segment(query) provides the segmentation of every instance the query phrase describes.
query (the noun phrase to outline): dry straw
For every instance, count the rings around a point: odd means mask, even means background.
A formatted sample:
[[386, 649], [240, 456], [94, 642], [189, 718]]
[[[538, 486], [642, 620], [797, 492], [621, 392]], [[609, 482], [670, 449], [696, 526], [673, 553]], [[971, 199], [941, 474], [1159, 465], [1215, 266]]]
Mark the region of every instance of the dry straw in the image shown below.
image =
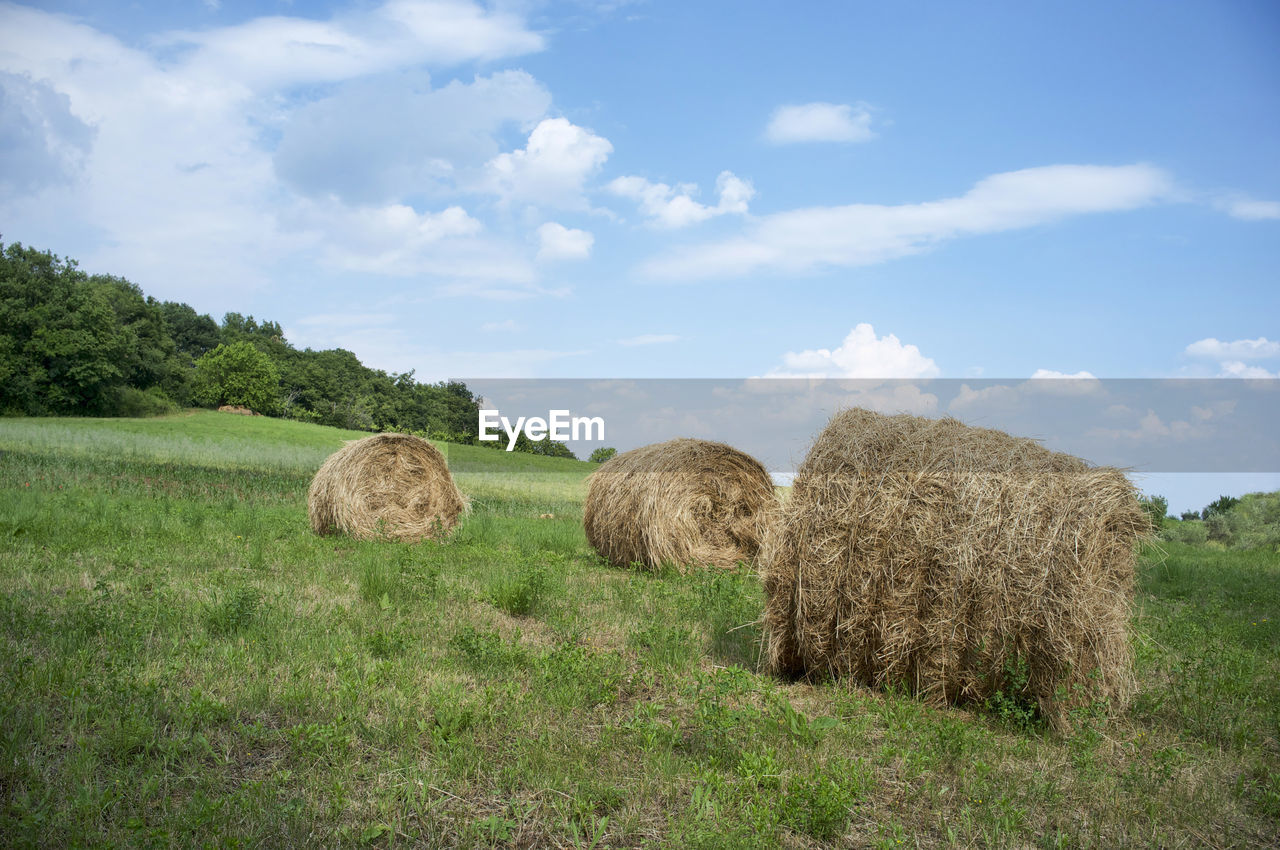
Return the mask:
[[588, 541], [609, 562], [620, 567], [638, 563], [653, 570], [666, 563], [677, 566], [706, 565], [725, 568], [754, 560], [776, 508], [775, 490], [769, 474], [756, 459], [723, 443], [684, 438], [630, 450], [609, 460], [591, 475], [584, 507], [584, 524]]
[[404, 434], [380, 434], [351, 442], [328, 458], [315, 475], [307, 498], [312, 529], [319, 534], [344, 533], [360, 539], [391, 539], [407, 541], [441, 537], [454, 527], [466, 504], [449, 471], [444, 456], [427, 440]]
[[1137, 542], [1150, 529], [1132, 486], [1117, 468], [1100, 468], [998, 431], [969, 427], [955, 420], [882, 415], [854, 408], [838, 413], [818, 437], [798, 473], [790, 496], [761, 553], [768, 660], [776, 672], [832, 674], [875, 687], [903, 687], [932, 703], [982, 701], [1017, 687], [1055, 728], [1065, 728], [1071, 708], [1087, 705], [1121, 708], [1134, 690], [1128, 632]]

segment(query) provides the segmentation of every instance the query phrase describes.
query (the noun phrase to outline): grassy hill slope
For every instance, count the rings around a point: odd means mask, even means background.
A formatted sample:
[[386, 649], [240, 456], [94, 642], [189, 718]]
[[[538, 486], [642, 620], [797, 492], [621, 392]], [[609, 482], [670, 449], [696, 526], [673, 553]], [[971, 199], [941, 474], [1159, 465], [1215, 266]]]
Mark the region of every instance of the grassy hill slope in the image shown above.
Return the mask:
[[1125, 717], [1106, 728], [1085, 714], [1069, 739], [1049, 737], [1015, 700], [980, 711], [926, 709], [906, 696], [879, 694], [833, 682], [789, 684], [756, 672], [761, 586], [751, 571], [642, 574], [605, 567], [588, 550], [581, 529], [581, 499], [590, 464], [468, 447], [444, 446], [473, 509], [450, 539], [413, 545], [314, 537], [306, 523], [305, 488], [325, 456], [359, 434], [277, 420], [198, 412], [152, 420], [0, 420], [0, 835], [0, 845], [94, 845], [744, 847], [1003, 845], [1072, 846], [1272, 846], [1280, 834], [1280, 557], [1267, 553], [1205, 552], [1173, 544], [1145, 559], [1135, 634], [1142, 694]]

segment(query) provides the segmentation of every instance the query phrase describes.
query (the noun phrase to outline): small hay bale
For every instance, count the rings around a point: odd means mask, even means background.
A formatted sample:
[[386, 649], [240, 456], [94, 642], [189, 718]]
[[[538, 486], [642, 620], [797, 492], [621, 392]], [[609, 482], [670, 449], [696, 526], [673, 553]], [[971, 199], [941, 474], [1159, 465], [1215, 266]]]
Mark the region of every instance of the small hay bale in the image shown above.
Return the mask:
[[1023, 672], [1027, 681], [1020, 691], [1055, 729], [1065, 729], [1068, 709], [1099, 700], [1117, 709], [1126, 704], [1134, 689], [1128, 627], [1134, 581], [1136, 544], [1150, 529], [1130, 483], [1118, 469], [1092, 467], [1076, 457], [1049, 451], [1036, 442], [946, 419], [934, 420], [851, 409], [836, 414], [814, 443], [761, 553], [768, 663], [776, 672], [831, 674], [874, 687], [899, 686], [934, 704], [980, 702], [1016, 687]]
[[403, 434], [381, 434], [353, 441], [329, 457], [315, 475], [307, 497], [312, 530], [321, 535], [344, 533], [360, 539], [391, 539], [407, 541], [441, 537], [454, 527], [467, 502], [454, 483], [442, 453], [425, 439]]
[[587, 540], [607, 561], [619, 567], [639, 563], [653, 570], [666, 563], [679, 566], [704, 565], [726, 568], [754, 560], [776, 508], [776, 496], [770, 475], [756, 459], [723, 443], [683, 438], [630, 450], [611, 458], [590, 476], [583, 517]]

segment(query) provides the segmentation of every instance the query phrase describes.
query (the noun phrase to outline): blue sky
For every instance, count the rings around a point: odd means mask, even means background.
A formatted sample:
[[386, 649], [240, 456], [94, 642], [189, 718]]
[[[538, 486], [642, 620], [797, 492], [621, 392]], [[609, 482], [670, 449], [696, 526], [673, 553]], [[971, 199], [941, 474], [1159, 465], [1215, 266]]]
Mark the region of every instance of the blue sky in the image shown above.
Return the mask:
[[369, 365], [422, 377], [687, 377], [816, 374], [862, 377], [1028, 377], [1044, 371], [1105, 377], [1275, 376], [1280, 369], [1280, 50], [1280, 9], [1273, 2], [1059, 4], [636, 2], [134, 2], [0, 3], [0, 235], [53, 250], [219, 317], [229, 309], [279, 321], [298, 346], [350, 348]]

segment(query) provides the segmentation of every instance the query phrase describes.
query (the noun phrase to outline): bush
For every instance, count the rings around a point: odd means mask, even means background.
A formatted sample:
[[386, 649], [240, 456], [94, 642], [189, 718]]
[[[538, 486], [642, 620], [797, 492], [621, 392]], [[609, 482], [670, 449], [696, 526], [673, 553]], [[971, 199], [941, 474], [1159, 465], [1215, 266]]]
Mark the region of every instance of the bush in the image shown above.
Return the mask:
[[116, 416], [132, 418], [144, 418], [164, 415], [176, 412], [177, 406], [164, 392], [160, 387], [156, 386], [143, 391], [133, 387], [120, 387], [113, 412]]
[[192, 395], [197, 402], [211, 406], [228, 404], [247, 407], [257, 412], [267, 413], [276, 411], [279, 378], [277, 369], [268, 357], [250, 342], [242, 341], [219, 346], [196, 361]]
[[614, 457], [617, 453], [617, 449], [613, 447], [601, 447], [594, 450], [588, 458], [589, 462], [596, 463], [603, 463]]
[[1204, 544], [1208, 539], [1208, 530], [1205, 523], [1197, 519], [1191, 519], [1174, 522], [1168, 522], [1161, 531], [1160, 535], [1162, 539], [1194, 545]]
[[1168, 502], [1165, 497], [1158, 495], [1154, 495], [1147, 497], [1143, 497], [1139, 500], [1142, 507], [1147, 513], [1154, 530], [1159, 531], [1162, 527], [1168, 511]]
[[1161, 534], [1162, 538], [1188, 543], [1209, 545], [1220, 548], [1251, 549], [1280, 547], [1280, 492], [1252, 493], [1239, 498], [1223, 496], [1203, 511], [1203, 521], [1170, 522]]

